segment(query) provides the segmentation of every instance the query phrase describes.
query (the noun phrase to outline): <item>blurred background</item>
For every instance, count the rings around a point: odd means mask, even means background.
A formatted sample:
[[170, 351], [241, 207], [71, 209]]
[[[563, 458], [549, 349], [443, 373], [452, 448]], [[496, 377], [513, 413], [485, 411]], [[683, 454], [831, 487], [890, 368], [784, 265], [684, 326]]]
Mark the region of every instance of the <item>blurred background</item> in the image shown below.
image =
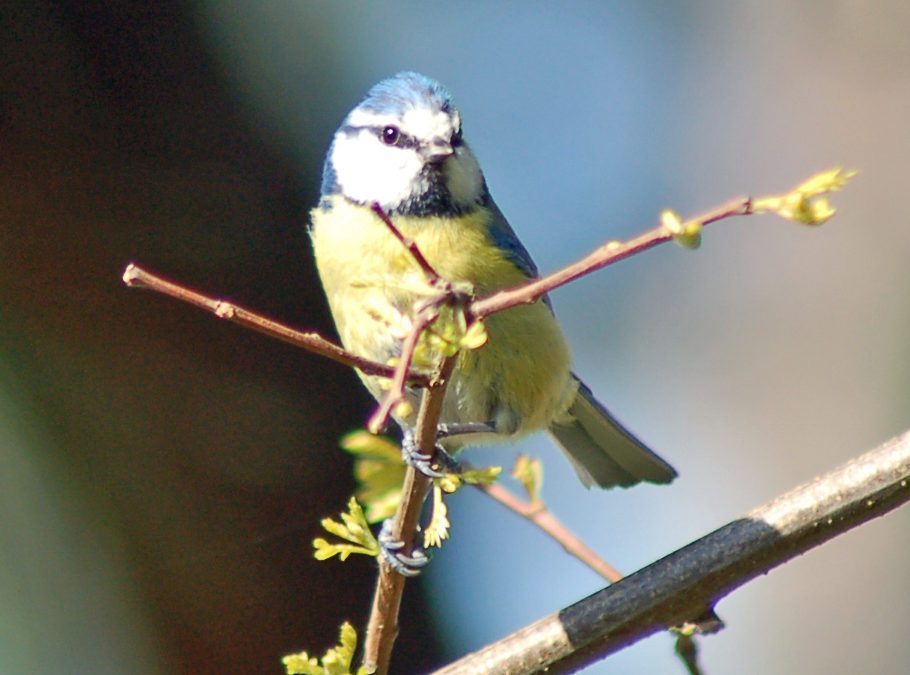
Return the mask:
[[[545, 498], [557, 515], [621, 570], [631, 571], [910, 427], [910, 229], [906, 222], [910, 145], [910, 6], [903, 2], [406, 3], [185, 1], [90, 3], [7, 0], [0, 18], [0, 447], [0, 673], [88, 673], [280, 673], [282, 654], [333, 645], [342, 620], [365, 625], [375, 572], [370, 560], [318, 564], [310, 554], [319, 519], [340, 511], [352, 489], [349, 459], [336, 448], [338, 435], [361, 424], [372, 406], [351, 372], [163, 297], [123, 288], [121, 270], [130, 261], [298, 326], [333, 334], [303, 228], [317, 196], [322, 159], [336, 125], [374, 81], [403, 69], [419, 69], [452, 90], [493, 193], [544, 272], [568, 263], [607, 239], [629, 236], [653, 224], [664, 206], [690, 215], [739, 194], [783, 191], [816, 171], [843, 164], [862, 173], [836, 201], [839, 216], [817, 231], [763, 216], [710, 227], [698, 253], [666, 245], [559, 291], [553, 301], [575, 352], [576, 369], [615, 413], [681, 471], [672, 487], [586, 492], [546, 437], [535, 437], [519, 446], [546, 462]], [[701, 642], [707, 673], [905, 673], [910, 656], [908, 509], [848, 534], [749, 584], [717, 606], [729, 628]], [[451, 500], [452, 539], [421, 580], [408, 588], [394, 671], [422, 673], [601, 588], [602, 582], [523, 522], [467, 490]], [[592, 673], [682, 673], [667, 635], [654, 636], [590, 669]], [[510, 464], [516, 447], [470, 453], [476, 463]]]

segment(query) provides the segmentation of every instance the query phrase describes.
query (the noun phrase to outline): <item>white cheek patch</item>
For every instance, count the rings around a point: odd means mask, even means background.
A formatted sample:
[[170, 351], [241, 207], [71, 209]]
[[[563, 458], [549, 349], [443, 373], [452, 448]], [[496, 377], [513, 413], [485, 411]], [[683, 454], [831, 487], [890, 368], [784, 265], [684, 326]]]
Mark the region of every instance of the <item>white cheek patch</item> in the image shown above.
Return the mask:
[[342, 131], [336, 135], [332, 157], [332, 162], [341, 192], [353, 200], [367, 203], [375, 201], [386, 207], [393, 207], [409, 198], [418, 186], [418, 177], [424, 163], [413, 149], [385, 146], [372, 132], [365, 130], [350, 136]]

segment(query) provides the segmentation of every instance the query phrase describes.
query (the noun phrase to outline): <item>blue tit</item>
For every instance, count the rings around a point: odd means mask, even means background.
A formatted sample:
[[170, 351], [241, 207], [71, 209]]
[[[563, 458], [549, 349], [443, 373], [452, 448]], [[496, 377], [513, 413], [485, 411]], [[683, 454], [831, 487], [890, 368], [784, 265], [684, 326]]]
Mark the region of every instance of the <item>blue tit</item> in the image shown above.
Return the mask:
[[[385, 364], [400, 354], [403, 337], [422, 295], [423, 272], [370, 206], [378, 203], [400, 232], [414, 241], [430, 265], [447, 281], [470, 288], [478, 297], [518, 285], [539, 275], [536, 266], [491, 197], [476, 158], [464, 140], [461, 117], [445, 88], [433, 80], [414, 72], [404, 72], [376, 84], [339, 126], [325, 160], [320, 203], [311, 213], [311, 235], [317, 267], [342, 344], [351, 352]], [[450, 451], [481, 443], [513, 439], [546, 428], [566, 453], [585, 486], [630, 486], [642, 481], [667, 484], [677, 475], [674, 469], [621, 426], [571, 371], [569, 349], [547, 297], [535, 303], [514, 307], [485, 319], [488, 341], [482, 348], [460, 352], [446, 395], [440, 422], [451, 429], [471, 429], [473, 433], [447, 435], [441, 444]], [[412, 410], [395, 418], [406, 431], [414, 427], [419, 391], [408, 391]], [[389, 381], [360, 374], [371, 394], [381, 397]]]

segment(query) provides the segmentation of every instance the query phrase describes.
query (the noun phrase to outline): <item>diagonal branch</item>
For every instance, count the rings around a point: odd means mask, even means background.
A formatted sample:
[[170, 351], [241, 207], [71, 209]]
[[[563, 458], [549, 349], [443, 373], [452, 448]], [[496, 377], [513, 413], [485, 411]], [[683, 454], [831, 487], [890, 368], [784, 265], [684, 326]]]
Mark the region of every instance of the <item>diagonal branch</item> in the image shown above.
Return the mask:
[[[622, 573], [602, 558], [582, 540], [570, 530], [538, 499], [527, 501], [515, 495], [499, 483], [479, 484], [474, 486], [495, 501], [532, 523], [562, 547], [565, 551], [611, 583], [616, 583], [623, 579]], [[698, 649], [695, 640], [695, 634], [713, 634], [724, 628], [724, 622], [711, 607], [702, 607], [698, 615], [693, 615], [682, 624], [669, 629], [677, 635], [675, 651], [691, 673], [696, 674], [701, 672], [697, 658]]]
[[[392, 378], [396, 372], [393, 367], [358, 356], [348, 351], [312, 332], [302, 332], [226, 301], [210, 297], [151, 273], [134, 264], [129, 264], [124, 271], [123, 280], [128, 287], [152, 290], [185, 302], [208, 311], [217, 316], [325, 357], [338, 363], [359, 369], [366, 374]], [[412, 373], [409, 379], [413, 384], [424, 385], [428, 382], [428, 377]]]
[[390, 218], [383, 208], [377, 203], [372, 203], [371, 209], [383, 222], [392, 235], [399, 241], [410, 254], [423, 273], [426, 281], [429, 285], [434, 286], [440, 283], [442, 279], [423, 254], [416, 242], [402, 233], [392, 222]]
[[611, 583], [617, 582], [623, 578], [622, 573], [603, 559], [553, 515], [540, 500], [527, 501], [517, 496], [498, 483], [478, 484], [474, 486], [489, 497], [530, 522], [540, 529], [560, 545], [565, 551]]
[[887, 513], [910, 500], [910, 431], [828, 473], [779, 497], [647, 567], [569, 607], [548, 616], [438, 671], [437, 675], [462, 675], [494, 672], [513, 675], [536, 672], [546, 668], [550, 673], [572, 672], [659, 631], [684, 621], [701, 607], [711, 606], [740, 586], [800, 554], [874, 518]]
[[[663, 223], [625, 242], [610, 241], [583, 258], [545, 277], [533, 280], [520, 286], [495, 293], [475, 301], [471, 307], [472, 316], [481, 319], [517, 305], [533, 303], [548, 293], [581, 277], [666, 242], [680, 238], [680, 233], [673, 231]], [[741, 197], [688, 220], [686, 224], [696, 232], [702, 227], [724, 219], [754, 214], [752, 198]]]

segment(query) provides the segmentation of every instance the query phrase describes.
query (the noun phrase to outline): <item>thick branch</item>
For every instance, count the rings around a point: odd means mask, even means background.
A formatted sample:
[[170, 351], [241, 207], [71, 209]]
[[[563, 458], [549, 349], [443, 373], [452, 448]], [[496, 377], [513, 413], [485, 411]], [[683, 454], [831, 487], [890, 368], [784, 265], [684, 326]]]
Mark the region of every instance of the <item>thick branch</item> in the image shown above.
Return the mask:
[[802, 553], [861, 524], [890, 511], [910, 500], [910, 432], [905, 433], [830, 473], [797, 488], [588, 598], [538, 621], [440, 670], [436, 674], [531, 673], [547, 668], [549, 672], [571, 672], [654, 633], [684, 621], [700, 607], [710, 606], [743, 584]]

